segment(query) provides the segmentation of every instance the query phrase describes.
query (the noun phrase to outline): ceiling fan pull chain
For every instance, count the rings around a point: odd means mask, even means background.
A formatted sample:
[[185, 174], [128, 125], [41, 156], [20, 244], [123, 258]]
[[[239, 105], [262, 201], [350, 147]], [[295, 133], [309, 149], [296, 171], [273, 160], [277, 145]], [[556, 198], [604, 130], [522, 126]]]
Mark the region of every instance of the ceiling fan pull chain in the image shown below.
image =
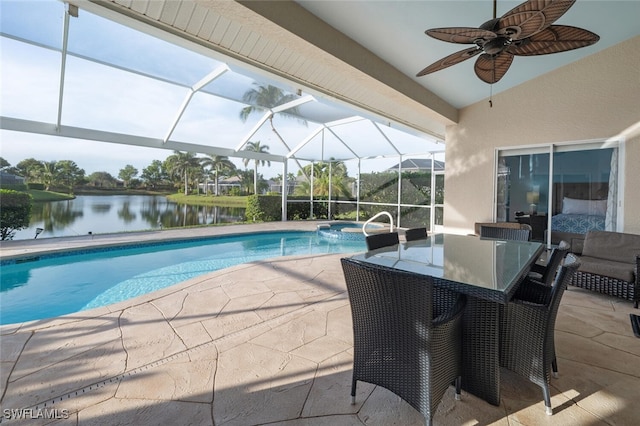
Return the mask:
[[493, 105], [492, 102], [492, 92], [493, 86], [491, 83], [490, 88], [490, 90], [489, 105], [491, 109]]

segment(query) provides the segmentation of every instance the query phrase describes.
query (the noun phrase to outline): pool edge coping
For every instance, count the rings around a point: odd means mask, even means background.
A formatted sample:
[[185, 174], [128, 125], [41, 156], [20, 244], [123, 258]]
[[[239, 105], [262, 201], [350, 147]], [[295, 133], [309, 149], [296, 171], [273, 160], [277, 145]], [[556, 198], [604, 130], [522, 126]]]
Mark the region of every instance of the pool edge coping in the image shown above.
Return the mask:
[[106, 234], [94, 234], [90, 236], [56, 237], [38, 240], [9, 240], [0, 242], [0, 262], [36, 255], [44, 255], [58, 253], [63, 251], [82, 250], [90, 248], [124, 246], [145, 243], [152, 243], [193, 240], [201, 238], [205, 239], [213, 237], [238, 235], [255, 232], [276, 232], [299, 231], [316, 231], [318, 223], [326, 223], [326, 220], [309, 221], [265, 222], [260, 223], [190, 228], [176, 228], [161, 230]]

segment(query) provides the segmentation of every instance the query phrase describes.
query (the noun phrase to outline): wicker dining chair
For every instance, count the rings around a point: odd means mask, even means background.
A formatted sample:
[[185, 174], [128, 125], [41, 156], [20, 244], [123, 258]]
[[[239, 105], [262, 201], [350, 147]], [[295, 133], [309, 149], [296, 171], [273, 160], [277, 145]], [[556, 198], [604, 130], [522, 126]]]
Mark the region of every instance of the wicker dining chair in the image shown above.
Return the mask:
[[518, 229], [502, 227], [492, 226], [480, 226], [480, 237], [484, 238], [503, 239], [510, 240], [527, 241], [531, 240], [531, 229]]
[[546, 265], [535, 264], [531, 267], [531, 271], [528, 276], [529, 279], [542, 283], [548, 286], [551, 286], [560, 265], [568, 253], [571, 245], [562, 239], [557, 247], [553, 249], [547, 261]]
[[385, 247], [394, 245], [399, 244], [399, 237], [398, 232], [384, 232], [366, 236], [366, 244], [368, 250], [373, 250]]
[[562, 296], [568, 284], [571, 280], [580, 264], [579, 260], [574, 255], [568, 254], [551, 287], [533, 281], [520, 286], [514, 297], [506, 306], [503, 312], [500, 325], [500, 365], [531, 381], [542, 388], [545, 407], [548, 415], [553, 415], [550, 399], [549, 379], [551, 371], [557, 372], [557, 365], [555, 353], [554, 332], [556, 317]]
[[358, 380], [384, 387], [407, 402], [425, 417], [426, 424], [430, 425], [433, 416], [448, 387], [455, 382], [456, 388], [456, 399], [459, 399], [461, 385], [462, 315], [466, 300], [464, 296], [442, 289], [434, 288], [431, 277], [367, 263], [344, 257], [341, 261], [346, 282], [352, 313], [354, 340], [354, 357], [351, 396], [355, 405], [356, 386]]
[[413, 241], [422, 239], [426, 239], [428, 237], [428, 233], [426, 227], [421, 227], [417, 228], [411, 228], [406, 230], [405, 233], [405, 237], [406, 241]]

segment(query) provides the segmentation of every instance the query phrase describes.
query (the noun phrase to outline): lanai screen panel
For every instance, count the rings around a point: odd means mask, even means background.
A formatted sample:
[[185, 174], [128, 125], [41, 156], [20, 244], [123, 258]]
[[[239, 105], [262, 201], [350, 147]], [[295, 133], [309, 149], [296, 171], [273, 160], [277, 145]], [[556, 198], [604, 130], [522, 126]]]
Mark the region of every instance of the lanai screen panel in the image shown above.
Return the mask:
[[[233, 151], [247, 141], [260, 141], [270, 147], [269, 153], [287, 158], [322, 161], [396, 156], [400, 154], [429, 152], [440, 148], [424, 138], [409, 137], [391, 124], [374, 126], [369, 112], [356, 110], [343, 103], [317, 93], [313, 101], [299, 106], [298, 113], [307, 125], [278, 113], [273, 116], [274, 125], [286, 144], [275, 135], [268, 119], [256, 130], [263, 113], [255, 112], [243, 123], [239, 116], [241, 109], [247, 105], [241, 98], [250, 89], [267, 85], [277, 86], [285, 93], [304, 98], [306, 89], [279, 77], [269, 76], [238, 63], [226, 64], [218, 52], [207, 55], [201, 46], [190, 50], [186, 41], [174, 44], [141, 31], [79, 9], [78, 17], [66, 16], [66, 3], [44, 0], [35, 2], [0, 1], [2, 73], [1, 113], [3, 117], [18, 118], [49, 124], [58, 124], [58, 105], [62, 106], [59, 124], [87, 130], [98, 130], [157, 139], [196, 144]], [[69, 23], [67, 55], [63, 48], [63, 29], [66, 19]], [[205, 78], [218, 69], [225, 71], [210, 82]], [[101, 138], [97, 131], [92, 137]], [[24, 102], [26, 98], [38, 102]], [[295, 162], [288, 167], [295, 169]]]
[[179, 86], [100, 64], [69, 56], [65, 76], [65, 87], [63, 105], [62, 124], [105, 131], [157, 138], [162, 138], [166, 133], [184, 96], [185, 89]]
[[404, 155], [418, 155], [430, 152], [439, 152], [445, 149], [444, 144], [438, 143], [431, 138], [428, 138], [423, 135], [420, 136], [403, 131], [392, 126], [387, 126], [378, 124], [378, 127], [400, 152]]
[[348, 141], [349, 146], [355, 153], [357, 157], [369, 157], [398, 155], [398, 153], [390, 143], [381, 133], [371, 121], [363, 119], [346, 124], [333, 127], [331, 129], [341, 140]]
[[239, 112], [246, 104], [197, 91], [192, 97], [171, 137], [172, 140], [189, 143], [195, 142], [200, 144], [231, 149], [235, 149], [243, 137], [249, 133], [259, 120], [259, 116], [250, 117], [246, 122], [242, 122], [239, 117]]
[[203, 87], [202, 92], [205, 93], [242, 103], [242, 97], [256, 80], [229, 69], [214, 80], [210, 82]]
[[131, 28], [92, 14], [81, 9], [77, 18], [70, 18], [69, 25], [69, 40], [68, 49], [70, 53], [75, 54], [153, 77], [189, 87], [197, 82], [222, 63], [213, 59]]
[[332, 159], [341, 160], [354, 158], [355, 156], [348, 148], [345, 143], [338, 138], [328, 129], [323, 127], [319, 132], [309, 132], [306, 138], [312, 136], [295, 154], [295, 158], [300, 158], [317, 161], [329, 161]]
[[60, 54], [54, 51], [32, 45], [19, 41], [3, 38], [0, 50], [2, 69], [0, 73], [1, 93], [0, 109], [2, 116], [52, 123], [56, 123], [58, 106], [60, 71]]
[[[65, 12], [64, 3], [57, 1], [41, 1], [37, 2], [27, 1], [0, 1], [0, 30], [4, 33], [20, 38], [30, 40], [38, 44], [58, 49], [62, 48], [62, 24]], [[3, 41], [3, 51], [4, 49], [4, 39]]]

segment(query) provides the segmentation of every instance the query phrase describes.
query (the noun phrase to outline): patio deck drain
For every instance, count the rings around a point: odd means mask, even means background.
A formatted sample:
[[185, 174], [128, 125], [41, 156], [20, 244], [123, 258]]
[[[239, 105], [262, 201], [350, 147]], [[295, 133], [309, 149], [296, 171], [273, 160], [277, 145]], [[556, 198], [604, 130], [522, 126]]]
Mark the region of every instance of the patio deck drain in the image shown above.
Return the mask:
[[314, 301], [292, 311], [276, 317], [271, 318], [243, 329], [218, 338], [211, 341], [177, 353], [172, 355], [138, 367], [120, 374], [94, 383], [68, 393], [31, 406], [25, 407], [26, 410], [38, 410], [51, 409], [56, 404], [88, 393], [95, 390], [109, 385], [118, 383], [128, 377], [159, 366], [193, 353], [197, 351], [206, 349], [219, 343], [238, 336], [244, 333], [250, 332], [260, 327], [265, 327], [269, 328], [265, 332], [272, 329], [272, 324], [276, 326], [312, 311], [312, 306], [318, 303], [331, 301], [335, 299], [343, 297], [344, 293], [333, 294], [325, 299]]

